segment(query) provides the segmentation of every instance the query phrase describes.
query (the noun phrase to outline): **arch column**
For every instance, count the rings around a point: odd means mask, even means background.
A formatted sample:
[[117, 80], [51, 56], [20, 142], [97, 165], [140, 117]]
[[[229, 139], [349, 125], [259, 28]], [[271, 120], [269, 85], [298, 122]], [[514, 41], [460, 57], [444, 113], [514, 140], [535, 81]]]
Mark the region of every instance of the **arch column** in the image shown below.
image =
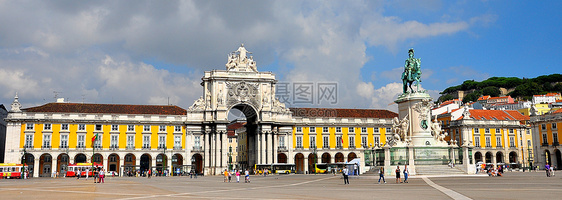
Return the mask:
[[119, 167], [118, 171], [119, 171], [118, 173], [120, 174], [118, 174], [121, 178], [123, 175], [123, 169], [125, 165], [125, 156], [123, 156], [119, 155]]
[[210, 162], [211, 164], [210, 155], [210, 150], [209, 145], [210, 147], [210, 140], [209, 142], [210, 135], [209, 137], [210, 132], [206, 131], [204, 134], [204, 141], [202, 142], [204, 149], [204, 161], [203, 159], [204, 165], [203, 170], [208, 169], [210, 169]]
[[226, 131], [222, 131], [221, 134], [221, 152], [222, 150], [221, 157], [221, 169], [224, 168], [228, 168], [228, 142], [227, 133]]
[[39, 177], [39, 171], [43, 169], [40, 169], [40, 161], [39, 163], [41, 155], [38, 156], [34, 155], [33, 154], [34, 158], [34, 164], [33, 177]]
[[266, 163], [274, 163], [273, 157], [274, 159], [273, 148], [273, 132], [269, 132], [267, 139], [267, 158]]
[[56, 174], [57, 169], [59, 166], [58, 167], [58, 162], [56, 161], [58, 161], [57, 157], [51, 156], [52, 157], [51, 162], [51, 176], [54, 172]]
[[304, 160], [303, 165], [304, 163], [304, 172], [305, 174], [309, 172], [309, 165], [308, 156], [307, 156], [303, 154], [304, 159], [302, 160]]
[[265, 159], [266, 155], [265, 142], [266, 132], [260, 132], [259, 144], [260, 148], [259, 153], [260, 151], [260, 164], [265, 164], [266, 160]]
[[494, 167], [497, 167], [496, 153], [498, 152], [495, 153], [491, 153], [491, 157], [492, 161]]
[[273, 132], [272, 137], [272, 163], [277, 163], [278, 159], [278, 134], [277, 132]]

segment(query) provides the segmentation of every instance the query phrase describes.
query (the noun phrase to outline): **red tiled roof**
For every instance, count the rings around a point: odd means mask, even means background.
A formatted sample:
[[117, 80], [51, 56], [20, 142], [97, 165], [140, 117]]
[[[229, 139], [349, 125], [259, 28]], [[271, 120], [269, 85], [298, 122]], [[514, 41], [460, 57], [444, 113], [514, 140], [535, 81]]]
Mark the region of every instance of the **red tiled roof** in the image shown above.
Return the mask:
[[490, 96], [488, 95], [484, 96], [483, 96], [478, 99], [478, 101], [482, 100], [486, 100], [490, 98]]
[[521, 115], [518, 111], [514, 111], [508, 110], [509, 111], [499, 110], [481, 110], [473, 109], [468, 111], [470, 112], [470, 117], [477, 120], [515, 120], [520, 121], [525, 120], [529, 120], [529, 117]]
[[59, 113], [96, 113], [119, 114], [143, 114], [166, 115], [186, 115], [187, 111], [184, 109], [177, 106], [163, 105], [135, 105], [113, 104], [92, 104], [70, 103], [50, 103], [40, 106], [23, 109], [24, 111], [29, 112], [36, 112]]
[[552, 113], [562, 113], [562, 109], [559, 109], [554, 112]]
[[290, 111], [292, 111], [292, 115], [296, 117], [326, 117], [330, 118], [334, 117], [345, 118], [391, 118], [398, 117], [398, 114], [391, 111], [386, 110], [368, 109], [348, 109], [326, 108], [290, 108]]

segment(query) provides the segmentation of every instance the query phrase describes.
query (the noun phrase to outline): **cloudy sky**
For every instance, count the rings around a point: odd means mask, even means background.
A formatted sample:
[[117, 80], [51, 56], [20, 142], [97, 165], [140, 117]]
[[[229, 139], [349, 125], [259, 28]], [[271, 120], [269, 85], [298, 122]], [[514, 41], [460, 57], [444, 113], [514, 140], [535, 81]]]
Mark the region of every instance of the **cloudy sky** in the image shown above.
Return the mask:
[[291, 105], [305, 107], [370, 108], [397, 110], [396, 105], [391, 104], [401, 90], [400, 76], [409, 47], [415, 49], [415, 57], [422, 58], [422, 86], [437, 99], [439, 91], [467, 80], [482, 80], [494, 76], [529, 77], [562, 72], [558, 59], [562, 48], [560, 28], [562, 1], [514, 1], [490, 0], [474, 1], [406, 0], [384, 1], [298, 1], [292, 0], [270, 1], [32, 1], [0, 0], [0, 103], [9, 107], [16, 92], [25, 108], [55, 101], [55, 95], [71, 102], [162, 105], [168, 103], [187, 108], [203, 93], [200, 84], [204, 70], [224, 69], [228, 53], [234, 51], [243, 43], [257, 62], [259, 71], [273, 71], [280, 82], [296, 83], [307, 82], [319, 83], [336, 82], [338, 89], [338, 100], [336, 104]]

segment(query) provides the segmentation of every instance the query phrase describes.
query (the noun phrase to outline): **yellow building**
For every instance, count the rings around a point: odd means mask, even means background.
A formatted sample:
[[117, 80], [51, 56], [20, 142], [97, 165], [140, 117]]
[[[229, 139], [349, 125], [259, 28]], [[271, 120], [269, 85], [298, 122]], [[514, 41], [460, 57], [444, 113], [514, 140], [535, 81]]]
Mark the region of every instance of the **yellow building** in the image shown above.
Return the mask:
[[[318, 108], [291, 108], [295, 122], [290, 147], [293, 147], [280, 152], [277, 159], [287, 159], [287, 153], [294, 156], [297, 173], [303, 173], [311, 171], [316, 163], [339, 163], [351, 161], [356, 158], [360, 158], [362, 167], [376, 165], [375, 160], [371, 159], [377, 150], [381, 150], [391, 135], [392, 118], [399, 116], [395, 113], [387, 110], [361, 109], [340, 109]], [[384, 155], [380, 155], [376, 158], [380, 158]], [[281, 141], [287, 141], [285, 138]], [[283, 146], [286, 144], [279, 144]]]
[[543, 170], [546, 164], [554, 166], [558, 169], [562, 166], [562, 158], [560, 150], [560, 141], [558, 127], [562, 126], [562, 108], [554, 112], [541, 115], [531, 116], [531, 123], [533, 131], [533, 137], [536, 142], [534, 146], [535, 151], [534, 156], [536, 159], [533, 161]]
[[534, 108], [526, 108], [518, 109], [518, 110], [521, 114], [526, 116], [530, 116], [532, 112], [534, 112], [538, 115], [542, 115], [548, 113], [551, 109], [549, 106], [549, 104], [544, 104], [545, 103], [541, 104], [533, 104]]
[[[6, 120], [9, 124], [6, 147], [8, 149], [17, 149], [22, 151], [6, 152], [7, 160], [20, 160], [21, 156], [29, 166], [33, 176], [50, 176], [54, 172], [64, 174], [69, 164], [94, 162], [101, 163], [107, 171], [114, 171], [120, 174], [135, 170], [149, 170], [166, 171], [178, 169], [182, 170], [184, 165], [189, 164], [183, 155], [186, 150], [186, 144], [185, 129], [183, 125], [187, 111], [177, 106], [129, 105], [102, 104], [57, 103], [49, 103], [44, 105], [20, 110], [12, 111]], [[98, 139], [93, 140], [94, 136]]]
[[518, 111], [510, 110], [487, 110], [465, 109], [461, 117], [451, 121], [450, 125], [446, 127], [455, 137], [459, 145], [468, 144], [473, 148], [473, 160], [477, 163], [481, 162], [490, 165], [507, 165], [511, 168], [520, 168], [529, 167], [529, 161], [528, 157], [532, 141], [530, 127], [527, 125], [529, 118], [520, 114]]

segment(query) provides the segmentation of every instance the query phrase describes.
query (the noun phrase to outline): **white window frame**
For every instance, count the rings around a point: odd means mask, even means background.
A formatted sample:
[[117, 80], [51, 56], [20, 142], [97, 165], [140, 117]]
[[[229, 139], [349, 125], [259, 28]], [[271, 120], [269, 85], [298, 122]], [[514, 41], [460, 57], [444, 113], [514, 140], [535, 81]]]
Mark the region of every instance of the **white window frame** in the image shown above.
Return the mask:
[[474, 139], [474, 143], [475, 147], [481, 147], [480, 142], [480, 137], [479, 136], [475, 136]]
[[547, 134], [548, 133], [544, 132], [542, 134], [543, 145], [549, 144], [548, 143], [548, 141]]
[[323, 148], [329, 148], [329, 136], [323, 136]]
[[135, 130], [135, 125], [127, 125], [127, 131], [132, 132], [136, 131]]
[[279, 136], [279, 146], [281, 147], [285, 147], [285, 136]]
[[181, 142], [181, 136], [179, 135], [175, 135], [174, 138], [174, 148], [180, 148], [182, 147]]
[[323, 133], [328, 133], [329, 132], [329, 128], [327, 127], [323, 127], [322, 130]]
[[45, 148], [50, 148], [51, 146], [51, 141], [52, 135], [50, 134], [44, 134], [43, 137], [43, 146], [47, 147]]
[[374, 131], [372, 132], [376, 133], [379, 133], [380, 131], [378, 127], [374, 127], [373, 129]]
[[514, 133], [514, 129], [509, 129], [509, 133], [512, 134]]
[[29, 148], [33, 147], [33, 134], [26, 134], [25, 137], [25, 147]]
[[69, 124], [61, 124], [61, 131], [68, 131], [69, 129]]
[[541, 124], [541, 128], [542, 130], [546, 130], [546, 124]]
[[98, 134], [98, 138], [96, 138], [96, 140], [94, 142], [94, 148], [102, 148], [103, 146], [103, 134], [99, 133], [101, 134]]
[[490, 129], [489, 128], [485, 128], [485, 133], [488, 134], [490, 133]]
[[110, 137], [110, 147], [117, 147], [119, 143], [119, 135], [117, 134], [111, 134]]
[[365, 127], [361, 127], [361, 132], [363, 133], [367, 133], [367, 128]]
[[379, 144], [380, 146], [380, 135], [374, 135], [373, 140], [374, 138], [373, 142], [374, 140], [374, 145]]
[[515, 137], [514, 136], [510, 136], [509, 138], [510, 142], [510, 147], [515, 147]]
[[166, 145], [166, 135], [159, 135], [158, 140], [158, 147], [161, 148], [165, 147]]
[[34, 125], [35, 124], [30, 123], [26, 124], [26, 130], [34, 130]]
[[489, 136], [485, 136], [485, 143], [486, 147], [491, 147], [491, 137]]
[[296, 136], [296, 148], [303, 148], [302, 140], [302, 136]]
[[479, 128], [474, 128], [474, 132], [475, 134], [479, 134], [480, 130], [479, 132]]
[[84, 124], [78, 124], [78, 131], [85, 131], [86, 129], [86, 125]]
[[52, 130], [52, 124], [44, 124], [44, 130]]
[[143, 135], [143, 144], [142, 142], [143, 148], [148, 148], [150, 147], [151, 149], [150, 144], [151, 142], [150, 135]]
[[159, 132], [166, 132], [166, 126], [164, 125], [160, 125], [159, 128]]
[[342, 127], [336, 127], [336, 133], [341, 133], [342, 131]]
[[313, 148], [316, 147], [316, 136], [312, 136], [308, 137], [310, 138], [309, 144], [310, 142], [309, 146], [310, 144], [309, 148]]
[[309, 127], [309, 133], [316, 133], [316, 127]]
[[180, 133], [181, 131], [181, 126], [177, 125], [174, 127], [174, 132]]
[[556, 122], [551, 124], [552, 130], [557, 130], [557, 123]]
[[354, 147], [356, 146], [355, 141], [355, 137], [356, 136], [352, 135], [348, 137], [349, 141], [348, 139], [349, 142], [348, 147]]
[[151, 126], [149, 125], [143, 125], [143, 132], [150, 132], [151, 130]]
[[341, 136], [336, 136], [336, 147], [338, 148], [342, 148], [343, 146], [343, 139], [341, 138], [344, 138], [340, 135]]
[[498, 128], [494, 129], [496, 130], [496, 134], [501, 134], [501, 130]]
[[68, 148], [68, 141], [69, 135], [67, 134], [61, 134], [60, 137], [60, 142], [59, 147], [62, 148]]
[[363, 147], [368, 147], [368, 145], [367, 136], [362, 136], [361, 139], [361, 143]]
[[194, 147], [198, 148], [201, 147], [201, 136], [197, 135], [198, 136], [194, 136]]
[[112, 126], [111, 124], [111, 131], [118, 131], [119, 129], [119, 125], [117, 125], [113, 124]]
[[496, 136], [496, 147], [502, 147], [502, 143], [501, 138], [503, 137], [499, 136]]
[[355, 128], [353, 127], [348, 127], [348, 133], [354, 133], [355, 132]]
[[296, 132], [298, 133], [302, 133], [302, 127], [298, 126], [297, 128], [296, 126]]
[[135, 148], [135, 135], [131, 134], [128, 134], [127, 137], [127, 148]]
[[93, 130], [98, 131], [102, 131], [103, 129], [103, 125], [99, 124], [95, 124], [95, 129]]
[[84, 148], [86, 147], [85, 143], [86, 143], [85, 139], [86, 141], [86, 135], [84, 134], [78, 134], [77, 137], [77, 148]]

